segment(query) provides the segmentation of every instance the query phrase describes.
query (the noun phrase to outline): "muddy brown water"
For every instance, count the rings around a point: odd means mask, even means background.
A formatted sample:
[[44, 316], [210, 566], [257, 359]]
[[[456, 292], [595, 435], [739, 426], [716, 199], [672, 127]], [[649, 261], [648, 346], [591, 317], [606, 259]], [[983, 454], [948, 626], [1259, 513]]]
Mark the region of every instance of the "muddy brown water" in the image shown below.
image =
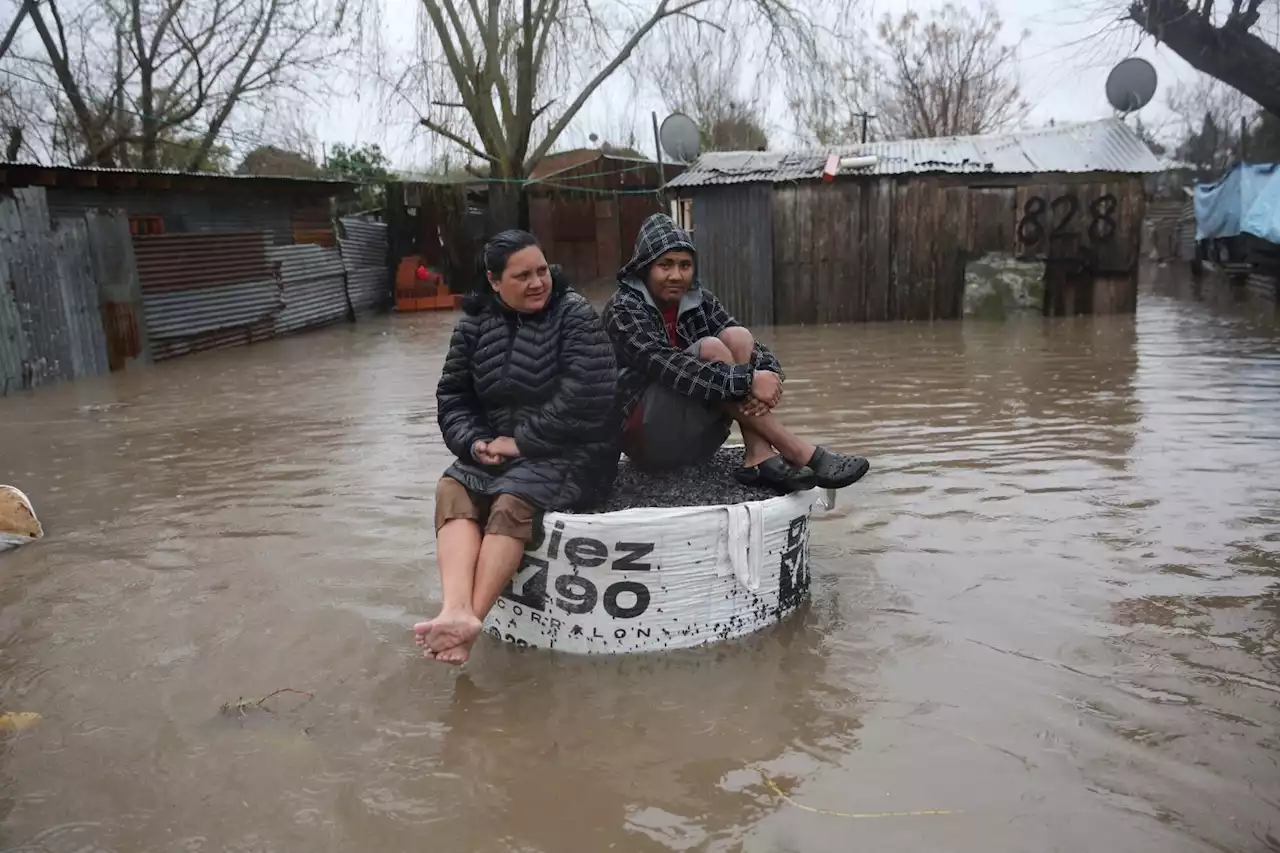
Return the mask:
[[[0, 556], [0, 711], [38, 711], [41, 724], [0, 741], [0, 849], [11, 851], [609, 851], [1256, 851], [1280, 849], [1280, 555], [1280, 329], [1243, 311], [1145, 292], [1137, 316], [993, 325], [960, 323], [779, 330], [767, 333], [789, 369], [787, 419], [808, 437], [870, 456], [874, 473], [813, 522], [813, 596], [787, 622], [741, 641], [661, 655], [591, 659], [517, 650], [485, 638], [465, 675], [419, 658], [409, 626], [435, 611], [438, 593], [431, 526], [433, 484], [447, 462], [435, 425], [433, 394], [450, 317], [392, 317], [0, 400], [0, 479], [27, 490], [47, 528], [47, 540]], [[272, 698], [274, 712], [218, 710], [287, 687], [315, 693]]]

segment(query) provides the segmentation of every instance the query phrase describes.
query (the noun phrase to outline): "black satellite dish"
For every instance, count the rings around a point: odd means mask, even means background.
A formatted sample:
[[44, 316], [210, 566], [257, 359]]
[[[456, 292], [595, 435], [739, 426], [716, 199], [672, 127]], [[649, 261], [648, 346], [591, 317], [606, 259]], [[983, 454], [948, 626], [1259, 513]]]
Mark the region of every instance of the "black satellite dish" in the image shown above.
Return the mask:
[[1117, 110], [1123, 113], [1136, 111], [1149, 103], [1155, 92], [1157, 85], [1157, 76], [1154, 67], [1146, 60], [1136, 57], [1131, 57], [1122, 61], [1112, 69], [1107, 79], [1105, 89], [1107, 100]]

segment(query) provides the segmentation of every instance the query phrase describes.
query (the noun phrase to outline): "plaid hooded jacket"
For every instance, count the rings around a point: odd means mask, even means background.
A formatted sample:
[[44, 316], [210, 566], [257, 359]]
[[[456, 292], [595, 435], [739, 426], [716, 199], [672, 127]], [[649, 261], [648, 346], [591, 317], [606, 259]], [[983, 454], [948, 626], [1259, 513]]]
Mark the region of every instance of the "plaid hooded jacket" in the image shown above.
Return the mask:
[[[624, 424], [648, 385], [657, 382], [680, 394], [709, 404], [743, 399], [750, 394], [752, 373], [757, 369], [784, 375], [776, 355], [757, 342], [750, 365], [735, 365], [705, 362], [682, 351], [705, 337], [716, 337], [728, 327], [740, 326], [713, 293], [703, 287], [696, 273], [696, 250], [689, 234], [660, 212], [645, 220], [638, 234], [632, 259], [618, 272], [619, 288], [604, 307], [602, 318], [615, 350], [619, 373], [617, 394], [620, 413]], [[662, 315], [645, 284], [649, 266], [663, 254], [676, 250], [689, 251], [695, 257], [695, 279], [680, 303], [677, 324], [679, 347], [670, 344]]]

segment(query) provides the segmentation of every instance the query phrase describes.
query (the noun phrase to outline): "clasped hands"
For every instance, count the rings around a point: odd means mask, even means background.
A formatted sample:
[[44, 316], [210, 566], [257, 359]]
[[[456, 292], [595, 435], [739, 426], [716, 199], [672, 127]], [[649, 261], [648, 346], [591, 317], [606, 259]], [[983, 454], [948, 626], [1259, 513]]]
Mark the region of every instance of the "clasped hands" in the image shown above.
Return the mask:
[[490, 440], [480, 440], [475, 442], [472, 449], [473, 455], [481, 464], [494, 466], [503, 464], [506, 460], [519, 457], [521, 453], [513, 437], [501, 436]]
[[756, 370], [753, 374], [750, 395], [740, 404], [742, 413], [749, 417], [757, 417], [766, 414], [778, 405], [783, 395], [782, 381], [778, 374], [771, 371]]

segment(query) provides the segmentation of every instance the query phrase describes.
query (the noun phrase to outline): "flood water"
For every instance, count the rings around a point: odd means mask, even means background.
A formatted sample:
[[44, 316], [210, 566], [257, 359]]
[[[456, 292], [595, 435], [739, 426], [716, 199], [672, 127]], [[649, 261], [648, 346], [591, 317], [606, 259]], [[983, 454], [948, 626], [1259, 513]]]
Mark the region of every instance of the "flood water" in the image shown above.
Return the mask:
[[[464, 673], [421, 659], [409, 629], [439, 606], [431, 525], [433, 485], [448, 462], [435, 425], [434, 391], [452, 318], [444, 314], [389, 317], [0, 400], [0, 479], [30, 494], [48, 539], [0, 556], [0, 711], [39, 712], [40, 725], [0, 739], [0, 849], [7, 851], [442, 851], [668, 851], [1266, 851], [1280, 848], [1280, 328], [1242, 311], [1146, 292], [1136, 317], [767, 331], [789, 372], [786, 418], [806, 437], [869, 456], [874, 471], [814, 519], [812, 599], [782, 624], [745, 639], [685, 652], [593, 659], [514, 649], [484, 637]], [[263, 710], [234, 710], [285, 687], [315, 695], [279, 694]]]

